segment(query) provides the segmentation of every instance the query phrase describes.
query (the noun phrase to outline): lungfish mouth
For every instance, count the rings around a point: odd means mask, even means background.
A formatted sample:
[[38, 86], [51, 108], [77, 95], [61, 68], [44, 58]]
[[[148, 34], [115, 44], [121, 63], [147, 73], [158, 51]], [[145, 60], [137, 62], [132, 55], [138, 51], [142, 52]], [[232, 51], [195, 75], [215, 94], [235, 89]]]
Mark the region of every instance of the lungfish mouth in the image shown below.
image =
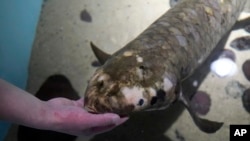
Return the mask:
[[99, 114], [103, 113], [107, 113], [111, 112], [111, 108], [110, 110], [107, 105], [102, 102], [98, 99], [97, 98], [93, 98], [85, 97], [84, 102], [84, 109], [91, 113]]
[[98, 113], [94, 107], [89, 104], [90, 103], [88, 97], [85, 97], [84, 100], [84, 109], [89, 112], [92, 113]]
[[84, 109], [90, 113], [94, 114], [98, 114], [98, 112], [92, 108], [88, 106], [84, 106]]

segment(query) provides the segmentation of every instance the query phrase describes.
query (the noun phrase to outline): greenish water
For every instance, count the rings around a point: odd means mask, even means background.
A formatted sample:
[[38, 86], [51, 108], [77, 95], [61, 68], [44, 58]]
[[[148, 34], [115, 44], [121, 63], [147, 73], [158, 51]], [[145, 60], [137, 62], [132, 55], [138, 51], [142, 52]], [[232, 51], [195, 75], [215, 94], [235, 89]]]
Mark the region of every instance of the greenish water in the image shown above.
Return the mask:
[[[14, 0], [1, 0], [0, 3], [0, 34], [0, 78], [4, 79], [21, 88], [24, 89], [26, 86], [29, 59], [37, 24], [39, 18], [42, 2], [42, 0], [28, 0], [24, 1]], [[10, 125], [11, 124], [3, 121], [0, 121], [0, 141], [4, 139]]]

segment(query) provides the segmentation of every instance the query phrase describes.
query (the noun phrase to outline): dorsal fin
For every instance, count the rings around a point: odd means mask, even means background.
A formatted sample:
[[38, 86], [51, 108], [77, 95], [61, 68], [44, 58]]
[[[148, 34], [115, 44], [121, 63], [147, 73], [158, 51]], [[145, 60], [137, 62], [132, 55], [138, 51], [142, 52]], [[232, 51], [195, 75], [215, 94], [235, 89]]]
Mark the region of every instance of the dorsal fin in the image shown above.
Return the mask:
[[102, 65], [109, 59], [111, 55], [105, 52], [100, 49], [95, 45], [91, 42], [90, 43], [92, 50], [97, 58], [98, 60], [101, 64]]

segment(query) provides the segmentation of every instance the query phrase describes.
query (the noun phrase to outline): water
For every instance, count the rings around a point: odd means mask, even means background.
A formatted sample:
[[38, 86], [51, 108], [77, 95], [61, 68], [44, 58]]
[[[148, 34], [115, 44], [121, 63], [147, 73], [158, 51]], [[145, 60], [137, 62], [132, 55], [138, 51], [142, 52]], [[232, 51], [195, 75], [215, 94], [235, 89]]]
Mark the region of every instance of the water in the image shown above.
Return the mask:
[[[29, 92], [36, 93], [47, 77], [54, 74], [63, 74], [69, 78], [75, 90], [79, 93], [83, 94], [87, 85], [87, 81], [93, 73], [96, 68], [90, 65], [96, 59], [90, 49], [89, 42], [92, 41], [106, 52], [113, 53], [134, 38], [140, 33], [150, 24], [159, 17], [169, 8], [169, 4], [167, 0], [150, 1], [151, 0], [137, 0], [136, 2], [131, 0], [124, 1], [110, 0], [103, 0], [102, 2], [95, 0], [90, 1], [84, 0], [51, 0], [45, 2], [37, 29], [36, 38], [33, 47], [31, 58], [28, 84], [27, 88]], [[226, 94], [225, 88], [230, 80], [236, 80], [249, 88], [249, 83], [244, 77], [241, 71], [241, 65], [250, 55], [249, 51], [239, 52], [233, 50], [236, 54], [236, 61], [239, 71], [237, 74], [232, 77], [221, 79], [210, 73], [209, 73], [199, 89], [205, 91], [210, 95], [212, 102], [209, 113], [204, 117], [211, 120], [222, 121], [225, 123], [221, 130], [214, 134], [206, 134], [202, 132], [195, 126], [190, 117], [189, 113], [178, 104], [164, 111], [146, 112], [133, 115], [127, 123], [107, 133], [93, 137], [92, 139], [85, 137], [78, 138], [77, 141], [85, 141], [89, 140], [94, 141], [132, 140], [149, 141], [153, 140], [166, 141], [172, 140], [175, 141], [187, 141], [198, 140], [203, 141], [214, 140], [229, 140], [229, 124], [250, 124], [250, 115], [242, 108], [241, 98], [232, 98]], [[228, 38], [231, 40], [238, 36], [248, 34], [240, 30], [234, 33]], [[15, 136], [15, 134], [9, 134], [6, 141], [11, 140], [11, 136]], [[226, 48], [230, 48], [229, 45], [230, 40], [226, 44]], [[81, 16], [82, 11], [85, 11], [85, 15]]]
[[[0, 6], [0, 31], [1, 29], [0, 38], [0, 78], [4, 79], [21, 88], [25, 89], [27, 79], [28, 75], [28, 66], [30, 54], [35, 33], [35, 28], [38, 21], [39, 16], [42, 2], [41, 0], [36, 1], [30, 0], [23, 2], [16, 0], [2, 0]], [[10, 123], [0, 121], [0, 141], [4, 139], [6, 133], [7, 133]]]

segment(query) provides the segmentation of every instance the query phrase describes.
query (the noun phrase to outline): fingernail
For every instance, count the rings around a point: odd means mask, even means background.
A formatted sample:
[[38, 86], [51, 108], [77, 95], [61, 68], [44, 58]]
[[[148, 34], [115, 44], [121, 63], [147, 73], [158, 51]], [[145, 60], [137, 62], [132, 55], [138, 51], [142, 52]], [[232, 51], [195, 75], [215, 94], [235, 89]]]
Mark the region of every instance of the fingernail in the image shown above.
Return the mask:
[[121, 124], [128, 120], [128, 117], [121, 118], [118, 116], [113, 118], [113, 122], [114, 122], [116, 126]]
[[116, 125], [118, 125], [120, 120], [120, 117], [118, 115], [114, 115], [112, 118], [113, 123]]
[[116, 126], [120, 120], [120, 117], [118, 115], [109, 113], [109, 114], [104, 115], [107, 117], [105, 118], [107, 118], [113, 121], [111, 122], [114, 123]]
[[128, 117], [123, 117], [122, 119], [119, 115], [115, 114], [109, 113], [105, 115], [106, 117], [107, 118], [112, 120], [112, 124], [113, 122], [116, 126], [121, 124], [128, 120]]

